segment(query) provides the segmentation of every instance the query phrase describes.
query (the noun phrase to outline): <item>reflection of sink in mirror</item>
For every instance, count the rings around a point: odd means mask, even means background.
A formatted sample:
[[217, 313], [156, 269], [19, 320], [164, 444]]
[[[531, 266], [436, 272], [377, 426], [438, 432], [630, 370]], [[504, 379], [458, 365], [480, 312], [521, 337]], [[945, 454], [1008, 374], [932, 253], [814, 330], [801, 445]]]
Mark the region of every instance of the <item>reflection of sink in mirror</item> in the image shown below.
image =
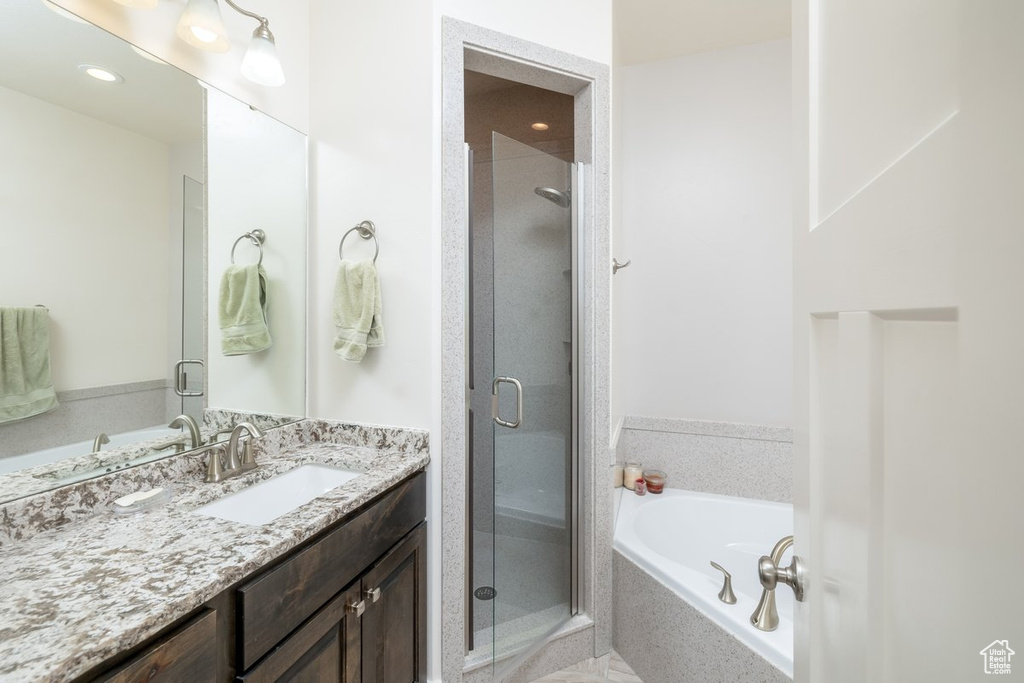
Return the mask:
[[[93, 442], [89, 440], [41, 450], [21, 455], [0, 459], [0, 474], [5, 474], [28, 468], [55, 463], [68, 459], [91, 454]], [[109, 451], [119, 447], [144, 441], [170, 438], [182, 435], [178, 429], [170, 429], [165, 424], [110, 436], [110, 441], [104, 444], [102, 448]], [[62, 479], [74, 473], [74, 466], [55, 468], [34, 476]]]
[[321, 465], [307, 464], [212, 502], [194, 510], [198, 514], [251, 525], [265, 524], [360, 476], [361, 472]]

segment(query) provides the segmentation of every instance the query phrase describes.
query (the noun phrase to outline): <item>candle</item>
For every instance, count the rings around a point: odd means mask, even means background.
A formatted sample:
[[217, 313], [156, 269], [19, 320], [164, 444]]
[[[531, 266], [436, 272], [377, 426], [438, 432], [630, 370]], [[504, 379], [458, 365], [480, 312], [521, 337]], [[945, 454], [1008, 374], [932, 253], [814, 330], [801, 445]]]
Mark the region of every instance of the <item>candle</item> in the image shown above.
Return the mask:
[[623, 478], [624, 486], [630, 490], [634, 490], [636, 480], [642, 478], [642, 466], [640, 463], [630, 462], [625, 464], [623, 472]]
[[615, 463], [612, 467], [613, 488], [619, 488], [623, 486], [624, 471], [621, 463]]

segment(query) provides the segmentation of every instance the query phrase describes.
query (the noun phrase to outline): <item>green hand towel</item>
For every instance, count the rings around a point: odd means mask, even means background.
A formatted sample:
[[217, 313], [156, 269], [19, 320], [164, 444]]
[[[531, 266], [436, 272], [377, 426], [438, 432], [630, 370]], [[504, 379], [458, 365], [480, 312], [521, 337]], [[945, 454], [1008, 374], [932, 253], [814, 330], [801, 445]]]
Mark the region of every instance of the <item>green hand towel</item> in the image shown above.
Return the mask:
[[342, 259], [337, 276], [333, 310], [336, 329], [334, 349], [338, 356], [347, 361], [358, 362], [362, 360], [368, 347], [379, 347], [384, 345], [384, 333], [381, 314], [381, 294], [377, 270], [372, 261], [354, 262]]
[[10, 422], [45, 413], [59, 406], [51, 377], [49, 345], [48, 311], [41, 307], [27, 308], [0, 308], [0, 423]]
[[226, 356], [252, 354], [269, 348], [272, 343], [267, 322], [267, 274], [261, 266], [253, 265], [238, 266], [230, 265], [224, 272], [221, 282], [219, 304], [219, 320], [222, 336], [222, 353]]

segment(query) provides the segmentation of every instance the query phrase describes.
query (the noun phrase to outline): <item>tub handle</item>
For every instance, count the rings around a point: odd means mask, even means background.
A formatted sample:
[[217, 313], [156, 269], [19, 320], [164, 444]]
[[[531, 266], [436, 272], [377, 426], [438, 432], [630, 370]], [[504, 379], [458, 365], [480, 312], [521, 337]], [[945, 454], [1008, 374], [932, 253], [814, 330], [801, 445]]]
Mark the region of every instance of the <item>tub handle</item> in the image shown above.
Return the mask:
[[[523, 392], [521, 382], [513, 377], [499, 376], [494, 379], [492, 385], [492, 417], [495, 423], [501, 426], [511, 428], [518, 428], [522, 422], [523, 418]], [[515, 422], [510, 422], [501, 418], [499, 414], [499, 384], [503, 382], [510, 383], [515, 387], [516, 391], [517, 416]]]
[[722, 572], [724, 576], [724, 584], [722, 589], [718, 594], [719, 599], [724, 603], [729, 604], [735, 604], [737, 600], [731, 584], [731, 574], [723, 567], [712, 560], [710, 563], [712, 567]]

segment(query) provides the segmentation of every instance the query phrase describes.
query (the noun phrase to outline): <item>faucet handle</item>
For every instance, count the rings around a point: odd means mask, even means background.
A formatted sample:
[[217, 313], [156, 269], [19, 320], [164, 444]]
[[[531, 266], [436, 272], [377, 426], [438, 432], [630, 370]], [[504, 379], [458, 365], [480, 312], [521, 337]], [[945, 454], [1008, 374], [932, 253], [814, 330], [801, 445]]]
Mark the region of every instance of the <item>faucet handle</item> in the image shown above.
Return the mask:
[[724, 584], [722, 589], [718, 594], [719, 599], [724, 603], [729, 604], [735, 604], [737, 600], [731, 584], [731, 574], [723, 567], [712, 560], [710, 563], [712, 567], [722, 572], [724, 576]]
[[773, 591], [780, 582], [793, 588], [796, 600], [802, 602], [805, 595], [805, 579], [802, 559], [794, 554], [788, 567], [780, 568], [770, 556], [762, 556], [757, 564], [761, 586], [767, 591]]
[[221, 459], [221, 449], [218, 445], [208, 448], [208, 454], [209, 460], [207, 466], [207, 473], [204, 481], [207, 483], [215, 483], [221, 481], [224, 477], [224, 471]]

